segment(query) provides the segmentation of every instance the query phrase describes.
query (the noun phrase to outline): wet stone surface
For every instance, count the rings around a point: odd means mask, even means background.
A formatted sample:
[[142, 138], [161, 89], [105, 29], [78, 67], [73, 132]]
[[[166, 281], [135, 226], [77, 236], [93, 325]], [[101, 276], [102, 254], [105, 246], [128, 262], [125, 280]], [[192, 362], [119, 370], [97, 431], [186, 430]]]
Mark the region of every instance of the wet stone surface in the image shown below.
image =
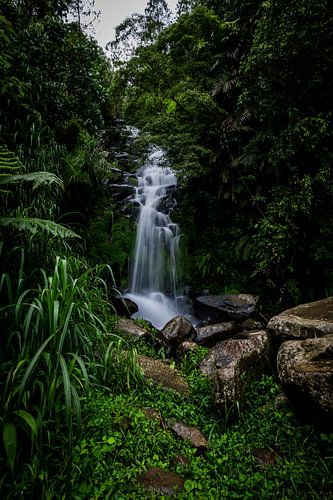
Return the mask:
[[137, 481], [142, 485], [150, 489], [156, 490], [166, 495], [173, 495], [183, 490], [184, 488], [185, 480], [177, 474], [154, 467], [152, 467], [142, 474], [137, 476]]

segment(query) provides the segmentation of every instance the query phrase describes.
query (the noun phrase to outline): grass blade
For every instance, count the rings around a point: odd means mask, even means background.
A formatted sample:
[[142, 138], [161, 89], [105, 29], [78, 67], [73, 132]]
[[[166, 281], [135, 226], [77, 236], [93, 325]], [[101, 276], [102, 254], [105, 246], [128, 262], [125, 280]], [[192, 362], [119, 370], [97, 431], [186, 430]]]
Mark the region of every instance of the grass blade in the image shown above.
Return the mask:
[[63, 356], [64, 355], [60, 355], [60, 363], [63, 381], [64, 394], [65, 398], [65, 407], [66, 419], [68, 431], [68, 437], [69, 451], [73, 450], [72, 449], [73, 443], [73, 434], [72, 411], [72, 395], [70, 377], [68, 370], [67, 365]]
[[15, 461], [17, 445], [17, 436], [16, 429], [13, 423], [8, 421], [4, 423], [3, 430], [3, 441], [8, 461], [12, 471], [13, 471]]
[[46, 340], [40, 347], [31, 361], [25, 373], [22, 381], [19, 388], [19, 392], [18, 397], [19, 401], [21, 400], [23, 393], [28, 382], [45, 348], [54, 336], [55, 335], [50, 335]]
[[35, 437], [37, 437], [37, 425], [36, 421], [33, 416], [29, 413], [23, 410], [18, 410], [16, 413], [21, 419], [25, 421], [28, 426], [31, 430]]

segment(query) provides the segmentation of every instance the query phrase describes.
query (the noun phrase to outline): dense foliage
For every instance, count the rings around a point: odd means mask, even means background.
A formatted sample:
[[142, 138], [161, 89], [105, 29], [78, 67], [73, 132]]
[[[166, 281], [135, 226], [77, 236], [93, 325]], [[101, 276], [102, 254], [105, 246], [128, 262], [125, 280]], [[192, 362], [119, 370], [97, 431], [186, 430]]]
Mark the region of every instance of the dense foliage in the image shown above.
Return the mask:
[[[306, 495], [314, 499], [330, 493], [331, 479], [326, 464], [331, 436], [318, 436], [310, 426], [303, 427], [288, 409], [278, 411], [272, 404], [278, 389], [273, 380], [265, 379], [250, 389], [246, 412], [238, 425], [227, 430], [227, 422], [213, 412], [210, 384], [196, 370], [202, 352], [188, 357], [178, 366], [190, 384], [190, 400], [144, 383], [137, 362], [137, 352], [163, 358], [143, 341], [131, 343], [117, 330], [111, 296], [113, 285], [126, 283], [127, 265], [133, 244], [133, 225], [126, 215], [116, 211], [116, 203], [102, 181], [111, 178], [118, 165], [110, 153], [117, 137], [122, 142], [117, 125], [120, 115], [143, 131], [142, 144], [154, 142], [164, 146], [179, 173], [178, 214], [188, 252], [185, 256], [189, 284], [214, 291], [228, 290], [255, 291], [278, 309], [286, 304], [331, 293], [333, 251], [332, 242], [332, 154], [333, 8], [325, 0], [257, 1], [179, 0], [176, 17], [172, 15], [165, 0], [149, 0], [144, 14], [131, 16], [118, 27], [110, 61], [85, 30], [85, 23], [93, 8], [93, 0], [0, 0], [0, 433], [0, 498], [155, 498], [155, 493], [144, 493], [135, 481], [137, 473], [151, 466], [168, 467], [186, 477], [184, 498], [242, 498], [260, 494], [264, 498]], [[210, 440], [207, 457], [197, 456], [187, 442], [177, 441], [170, 431], [145, 417], [143, 406], [159, 408], [165, 421], [174, 417], [200, 427]], [[276, 467], [261, 468], [250, 453], [254, 447], [267, 447], [276, 454]], [[188, 461], [185, 468], [173, 460], [182, 453]]]
[[179, 18], [161, 32], [156, 41], [137, 49], [134, 58], [120, 66], [118, 80], [125, 93], [122, 108], [127, 119], [152, 135], [154, 140], [167, 147], [183, 187], [179, 195], [180, 222], [191, 249], [190, 276], [196, 275], [198, 286], [205, 285], [216, 291], [227, 288], [256, 291], [277, 308], [331, 293], [333, 251], [330, 236], [332, 229], [332, 75], [333, 25], [331, 4], [323, 0], [292, 1], [282, 5], [278, 0], [240, 2], [203, 0], [179, 2]]
[[[1, 332], [0, 359], [0, 467], [1, 471], [0, 494], [1, 498], [48, 498], [48, 480], [61, 472], [65, 495], [70, 475], [73, 447], [81, 431], [81, 403], [93, 386], [103, 387], [114, 369], [120, 378], [116, 385], [127, 387], [132, 381], [128, 370], [134, 363], [133, 352], [129, 351], [125, 363], [120, 353], [124, 347], [121, 339], [113, 334], [114, 310], [110, 302], [110, 288], [114, 281], [111, 269], [93, 255], [91, 241], [91, 229], [99, 218], [100, 203], [110, 208], [111, 203], [103, 189], [102, 179], [108, 175], [110, 165], [106, 160], [102, 135], [113, 120], [110, 92], [112, 73], [108, 61], [96, 42], [83, 32], [84, 6], [82, 1], [30, 1], [0, 0], [0, 235], [0, 310]], [[108, 243], [110, 236], [108, 227], [100, 237], [102, 246]], [[66, 22], [66, 13], [71, 13], [73, 22]]]

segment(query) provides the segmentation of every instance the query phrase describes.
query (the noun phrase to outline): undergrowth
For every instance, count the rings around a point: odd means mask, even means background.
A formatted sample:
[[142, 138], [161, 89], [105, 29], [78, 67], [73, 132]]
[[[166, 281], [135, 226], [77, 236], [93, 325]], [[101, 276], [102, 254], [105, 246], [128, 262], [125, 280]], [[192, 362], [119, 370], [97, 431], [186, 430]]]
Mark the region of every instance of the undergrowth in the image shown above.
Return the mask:
[[[191, 389], [189, 398], [147, 383], [139, 390], [113, 396], [95, 393], [86, 401], [85, 410], [84, 436], [74, 453], [74, 468], [72, 478], [72, 498], [79, 500], [104, 498], [139, 499], [166, 498], [160, 493], [144, 489], [136, 483], [138, 475], [152, 466], [177, 473], [185, 480], [184, 491], [177, 493], [176, 498], [183, 499], [250, 498], [303, 498], [316, 499], [331, 498], [333, 479], [329, 469], [332, 464], [332, 442], [328, 436], [320, 435], [309, 425], [303, 425], [288, 407], [276, 408], [274, 402], [281, 389], [272, 377], [265, 376], [260, 380], [249, 385], [246, 403], [237, 423], [230, 425], [217, 415], [213, 409], [212, 388], [210, 383], [200, 375], [196, 367], [205, 350], [187, 357], [181, 368], [189, 383]], [[199, 456], [191, 444], [176, 437], [170, 429], [172, 418], [201, 429], [209, 443], [207, 453]], [[274, 455], [274, 465], [261, 465], [252, 453], [259, 449], [267, 450]], [[147, 418], [145, 408], [154, 408], [157, 412], [157, 418]], [[184, 457], [186, 464], [179, 463], [178, 457]]]

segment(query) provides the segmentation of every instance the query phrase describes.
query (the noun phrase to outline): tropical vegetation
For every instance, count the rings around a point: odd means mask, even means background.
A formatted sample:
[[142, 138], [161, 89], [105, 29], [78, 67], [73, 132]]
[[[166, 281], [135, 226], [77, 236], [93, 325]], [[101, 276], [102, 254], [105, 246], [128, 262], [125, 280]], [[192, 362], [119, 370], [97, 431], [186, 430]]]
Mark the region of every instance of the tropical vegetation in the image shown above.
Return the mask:
[[[164, 358], [165, 352], [128, 339], [117, 327], [113, 296], [118, 285], [125, 286], [134, 226], [120, 211], [103, 181], [112, 176], [118, 161], [109, 155], [120, 119], [141, 129], [141, 152], [149, 142], [164, 146], [179, 178], [177, 219], [183, 231], [185, 283], [216, 292], [227, 290], [256, 292], [261, 298], [262, 310], [269, 313], [299, 302], [332, 294], [333, 263], [332, 212], [333, 7], [327, 0], [251, 1], [179, 0], [175, 16], [169, 11], [166, 0], [149, 0], [144, 14], [131, 16], [120, 25], [106, 55], [89, 33], [89, 22], [95, 16], [93, 0], [0, 0], [0, 429], [0, 498], [156, 498], [158, 494], [146, 492], [137, 484], [136, 476], [150, 465], [173, 469], [185, 478], [185, 491], [178, 498], [292, 498], [329, 498], [332, 486], [330, 470], [332, 436], [301, 421], [287, 408], [277, 409], [273, 404], [279, 389], [274, 378], [265, 378], [250, 387], [244, 411], [236, 425], [214, 413], [210, 384], [196, 369], [204, 351], [173, 361], [190, 383], [189, 400], [144, 382], [137, 363], [138, 353]], [[197, 456], [188, 443], [177, 441], [166, 425], [146, 418], [144, 407], [159, 409], [163, 422], [176, 417], [200, 428], [209, 439], [207, 456]], [[259, 465], [250, 450], [266, 447], [277, 456], [272, 466]], [[174, 462], [175, 456], [186, 456], [186, 466]]]

